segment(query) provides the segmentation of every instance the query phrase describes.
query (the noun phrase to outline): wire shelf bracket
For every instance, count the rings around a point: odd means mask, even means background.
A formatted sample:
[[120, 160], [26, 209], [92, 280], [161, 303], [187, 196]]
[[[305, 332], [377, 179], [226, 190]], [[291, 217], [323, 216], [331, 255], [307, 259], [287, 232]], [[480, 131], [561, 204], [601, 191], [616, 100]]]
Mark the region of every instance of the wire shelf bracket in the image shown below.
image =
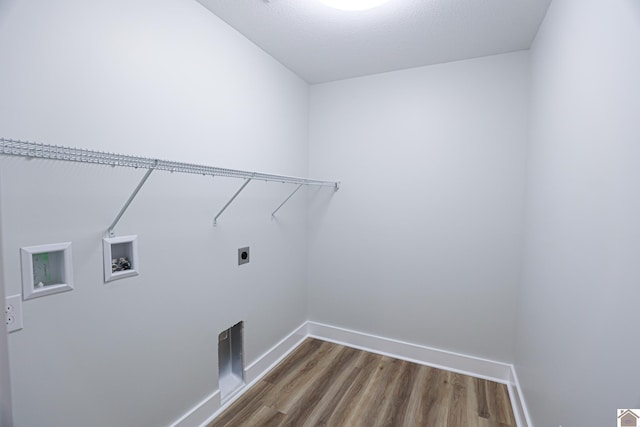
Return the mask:
[[108, 233], [109, 237], [115, 237], [115, 233], [114, 229], [117, 224], [131, 203], [135, 198], [155, 168], [155, 164], [153, 167], [149, 168], [133, 192], [119, 212], [114, 220], [111, 224], [108, 229]]
[[276, 216], [275, 215], [297, 192], [303, 185], [301, 184], [299, 184], [293, 192], [272, 212], [272, 218]]
[[142, 169], [148, 169], [143, 178], [109, 227], [107, 232], [111, 238], [115, 233], [115, 227], [131, 203], [135, 198], [153, 171], [158, 170], [173, 172], [246, 179], [241, 187], [214, 218], [214, 225], [216, 225], [218, 217], [224, 212], [251, 180], [256, 179], [271, 182], [289, 183], [299, 185], [296, 189], [272, 214], [273, 215], [303, 186], [333, 187], [336, 192], [340, 187], [340, 181], [328, 181], [282, 175], [269, 174], [172, 161], [136, 156], [118, 154], [88, 149], [84, 149], [11, 139], [0, 137], [0, 155], [56, 160]]
[[235, 199], [245, 188], [251, 181], [252, 179], [248, 177], [242, 185], [231, 198], [223, 207], [214, 218], [213, 223], [213, 227], [217, 226], [217, 220], [220, 216], [228, 207]]

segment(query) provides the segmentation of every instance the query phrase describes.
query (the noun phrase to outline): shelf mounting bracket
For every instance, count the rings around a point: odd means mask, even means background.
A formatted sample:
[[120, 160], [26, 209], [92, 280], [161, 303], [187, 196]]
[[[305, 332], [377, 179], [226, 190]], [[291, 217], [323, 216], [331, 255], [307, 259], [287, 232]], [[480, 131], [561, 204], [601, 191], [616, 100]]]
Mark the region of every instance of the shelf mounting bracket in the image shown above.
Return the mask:
[[108, 233], [109, 237], [115, 237], [115, 233], [114, 229], [117, 224], [130, 205], [137, 195], [157, 165], [157, 159], [153, 166], [149, 168], [133, 192], [119, 212], [114, 220], [111, 224], [108, 229]]
[[303, 185], [304, 184], [299, 184], [293, 192], [272, 212], [272, 217], [275, 217], [275, 215], [296, 193]]
[[214, 218], [213, 223], [214, 226], [217, 226], [217, 220], [220, 216], [228, 207], [235, 199], [244, 189], [247, 185], [251, 182], [252, 178], [247, 178], [243, 184], [232, 197], [224, 206], [218, 213]]

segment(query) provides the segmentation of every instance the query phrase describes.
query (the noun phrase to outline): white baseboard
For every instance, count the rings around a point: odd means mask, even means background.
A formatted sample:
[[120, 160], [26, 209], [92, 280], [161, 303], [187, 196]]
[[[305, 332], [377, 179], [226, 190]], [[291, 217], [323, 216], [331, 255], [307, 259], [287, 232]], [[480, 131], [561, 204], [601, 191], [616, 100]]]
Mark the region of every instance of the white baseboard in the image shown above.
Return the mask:
[[273, 368], [292, 351], [296, 348], [308, 337], [307, 326], [307, 322], [305, 322], [259, 358], [248, 366], [245, 372], [245, 379], [247, 383], [252, 383], [261, 378]]
[[171, 425], [171, 427], [203, 427], [210, 423], [217, 415], [223, 411], [248, 390], [251, 386], [257, 382], [304, 341], [308, 337], [306, 323], [305, 322], [248, 366], [245, 370], [245, 380], [247, 384], [229, 399], [223, 403], [221, 400], [220, 391], [216, 390], [208, 397], [196, 405], [189, 411]]
[[176, 421], [169, 426], [172, 427], [193, 427], [200, 426], [205, 421], [213, 417], [210, 415], [218, 412], [221, 407], [221, 403], [220, 390], [218, 389], [191, 409]]
[[221, 401], [218, 389], [175, 422], [171, 427], [204, 427], [243, 394], [304, 341], [308, 336], [400, 359], [506, 384], [508, 389], [518, 427], [533, 427], [528, 414], [526, 406], [513, 365], [509, 364], [405, 342], [309, 321], [303, 324], [248, 366], [245, 371], [246, 386], [224, 404]]
[[515, 366], [511, 365], [511, 371], [512, 375], [509, 387], [510, 398], [518, 427], [535, 427], [530, 417], [525, 400], [516, 372]]
[[313, 322], [307, 322], [309, 335], [321, 339], [368, 351], [446, 370], [502, 383], [509, 383], [511, 376], [511, 365], [503, 363], [414, 344], [337, 327]]

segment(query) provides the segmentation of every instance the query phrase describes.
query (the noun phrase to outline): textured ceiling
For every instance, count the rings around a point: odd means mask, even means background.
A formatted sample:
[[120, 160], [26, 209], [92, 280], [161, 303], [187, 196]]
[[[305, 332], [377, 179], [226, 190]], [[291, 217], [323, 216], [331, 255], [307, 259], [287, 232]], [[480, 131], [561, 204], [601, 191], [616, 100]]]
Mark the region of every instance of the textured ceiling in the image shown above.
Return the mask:
[[551, 0], [391, 0], [378, 8], [358, 12], [334, 10], [317, 0], [197, 0], [204, 6], [308, 82], [316, 83], [414, 67], [509, 52], [529, 48]]

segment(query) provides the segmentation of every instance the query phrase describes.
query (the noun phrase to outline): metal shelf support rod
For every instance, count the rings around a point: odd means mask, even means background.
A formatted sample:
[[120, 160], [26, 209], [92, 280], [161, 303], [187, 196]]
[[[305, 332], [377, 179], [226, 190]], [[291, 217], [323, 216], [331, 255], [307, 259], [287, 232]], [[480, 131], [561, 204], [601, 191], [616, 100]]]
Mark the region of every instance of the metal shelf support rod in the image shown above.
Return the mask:
[[117, 224], [134, 199], [145, 183], [151, 174], [155, 169], [157, 162], [150, 168], [149, 168], [129, 198], [119, 212], [114, 220], [111, 224], [108, 229], [108, 233], [109, 237], [115, 237], [115, 233], [114, 229]]
[[252, 179], [251, 178], [247, 178], [243, 184], [232, 197], [224, 206], [214, 218], [213, 225], [217, 227], [217, 220], [220, 216], [228, 207], [235, 199], [244, 189], [249, 183]]
[[303, 184], [299, 184], [293, 192], [272, 212], [272, 217], [274, 217], [277, 212], [288, 202], [290, 198], [294, 196], [299, 189], [303, 186]]

